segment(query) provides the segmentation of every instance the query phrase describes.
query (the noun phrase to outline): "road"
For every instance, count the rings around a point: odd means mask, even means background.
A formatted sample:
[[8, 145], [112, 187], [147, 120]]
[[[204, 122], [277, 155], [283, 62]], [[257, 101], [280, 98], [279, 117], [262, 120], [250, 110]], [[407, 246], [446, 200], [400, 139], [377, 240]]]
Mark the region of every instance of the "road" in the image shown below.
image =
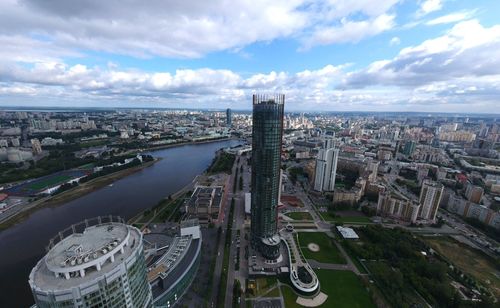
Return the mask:
[[[217, 253], [214, 271], [213, 272], [213, 277], [211, 294], [210, 299], [210, 307], [217, 307], [217, 295], [218, 297], [221, 281], [222, 270], [224, 251], [228, 221], [224, 217], [228, 217], [231, 201], [233, 194], [234, 176], [237, 169], [237, 158], [233, 166], [232, 172], [228, 180], [226, 187], [226, 196], [223, 201], [221, 211], [224, 213], [220, 216], [223, 220], [219, 221], [219, 225], [222, 230], [219, 243], [217, 249]], [[220, 296], [225, 296], [225, 294], [221, 292]]]
[[[249, 181], [250, 177], [249, 173], [249, 169], [246, 163], [246, 157], [242, 157], [238, 166], [239, 173], [238, 178], [238, 184], [241, 179], [241, 175], [243, 178], [243, 190], [239, 191], [239, 183], [237, 187], [237, 191], [234, 195], [235, 205], [233, 216], [232, 230], [229, 257], [229, 261], [228, 280], [226, 286], [225, 299], [225, 303], [224, 307], [231, 307], [233, 302], [233, 296], [234, 280], [238, 279], [242, 287], [244, 287], [245, 279], [247, 277], [248, 269], [248, 265], [244, 255], [245, 247], [247, 243], [244, 236], [245, 231], [244, 226], [245, 219], [244, 202], [244, 193], [249, 191]], [[238, 229], [240, 234], [239, 238], [240, 242], [239, 257], [240, 266], [238, 271], [235, 271], [235, 259], [238, 251], [237, 246], [237, 237]], [[240, 302], [241, 307], [244, 307], [245, 302], [243, 293]]]

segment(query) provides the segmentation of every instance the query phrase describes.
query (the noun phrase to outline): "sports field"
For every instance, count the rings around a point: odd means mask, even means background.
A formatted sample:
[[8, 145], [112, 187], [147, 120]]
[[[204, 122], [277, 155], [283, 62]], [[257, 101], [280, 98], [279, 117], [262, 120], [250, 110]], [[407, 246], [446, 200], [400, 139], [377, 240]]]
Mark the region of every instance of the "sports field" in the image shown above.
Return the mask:
[[10, 188], [6, 191], [9, 195], [22, 196], [28, 196], [35, 195], [48, 188], [67, 182], [72, 179], [87, 175], [91, 172], [87, 170], [66, 170], [50, 175], [35, 179], [29, 182], [25, 182]]
[[36, 181], [30, 183], [25, 187], [32, 190], [39, 190], [51, 187], [64, 182], [68, 181], [74, 177], [67, 175], [57, 175], [55, 176], [46, 178]]

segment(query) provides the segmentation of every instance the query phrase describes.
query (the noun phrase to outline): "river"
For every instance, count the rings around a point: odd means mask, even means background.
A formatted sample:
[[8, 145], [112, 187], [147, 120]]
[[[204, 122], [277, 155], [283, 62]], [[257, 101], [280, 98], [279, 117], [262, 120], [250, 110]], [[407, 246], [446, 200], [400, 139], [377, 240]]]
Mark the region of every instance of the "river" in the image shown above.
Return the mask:
[[196, 175], [201, 174], [210, 164], [214, 157], [215, 152], [222, 147], [234, 146], [242, 142], [235, 140], [224, 140], [215, 142], [180, 146], [154, 151], [149, 154], [162, 159], [152, 166], [117, 181], [111, 186], [107, 186], [79, 198], [56, 207], [42, 208], [32, 213], [28, 218], [16, 225], [0, 233], [0, 307], [27, 307], [33, 303], [31, 292], [28, 282], [29, 273], [36, 263], [44, 254], [44, 247], [48, 244], [48, 240], [59, 231], [74, 223], [93, 217], [101, 215], [118, 215], [128, 220], [142, 210], [151, 207], [163, 198], [177, 191], [192, 181]]

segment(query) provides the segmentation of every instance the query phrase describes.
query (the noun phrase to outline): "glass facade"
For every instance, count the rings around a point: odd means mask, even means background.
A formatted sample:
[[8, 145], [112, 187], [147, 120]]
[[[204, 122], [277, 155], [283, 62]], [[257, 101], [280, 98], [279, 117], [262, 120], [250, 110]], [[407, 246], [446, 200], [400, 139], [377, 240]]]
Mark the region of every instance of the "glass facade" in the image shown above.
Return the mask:
[[228, 108], [226, 111], [226, 125], [229, 127], [233, 126], [232, 125], [232, 110]]
[[159, 308], [169, 308], [174, 306], [174, 305], [181, 297], [187, 290], [196, 276], [199, 267], [200, 261], [200, 253], [199, 251], [193, 264], [186, 272], [182, 274], [180, 281], [177, 282], [174, 287], [164, 294], [157, 298], [155, 298], [154, 307]]
[[284, 95], [269, 96], [253, 95], [253, 102], [252, 154], [252, 173], [251, 224], [252, 245], [256, 248], [266, 257], [273, 260], [279, 256], [279, 244], [269, 245], [271, 239], [277, 235], [277, 207], [279, 202], [281, 149], [283, 128], [284, 100]]
[[98, 307], [152, 307], [152, 297], [149, 285], [147, 281], [144, 256], [141, 248], [137, 253], [137, 257], [134, 263], [128, 268], [126, 272], [110, 282], [105, 279], [100, 280], [96, 283], [99, 288], [93, 292], [80, 296], [75, 296], [72, 300], [58, 301], [53, 297], [49, 295], [44, 301], [39, 298], [35, 298], [37, 307], [42, 308], [87, 307], [91, 308]]
[[152, 301], [151, 291], [146, 276], [146, 268], [142, 249], [137, 252], [137, 257], [134, 263], [127, 270], [124, 274], [111, 281], [104, 279], [98, 281], [97, 284], [99, 287], [96, 291], [86, 294], [80, 297], [76, 297], [72, 300], [58, 301], [54, 298], [50, 296], [43, 300], [39, 298], [35, 298], [37, 303], [37, 307], [42, 308], [85, 307], [148, 307], [152, 307], [151, 303]]

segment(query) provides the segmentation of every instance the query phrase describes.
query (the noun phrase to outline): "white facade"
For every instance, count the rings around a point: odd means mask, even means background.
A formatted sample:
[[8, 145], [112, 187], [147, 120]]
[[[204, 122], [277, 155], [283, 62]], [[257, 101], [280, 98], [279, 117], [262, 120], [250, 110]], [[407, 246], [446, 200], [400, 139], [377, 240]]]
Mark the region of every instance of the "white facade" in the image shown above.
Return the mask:
[[339, 154], [339, 149], [330, 148], [328, 149], [321, 149], [318, 154], [316, 161], [316, 168], [314, 186], [314, 190], [322, 192], [323, 191], [333, 191], [335, 186], [335, 180], [337, 167], [337, 163]]
[[419, 200], [421, 206], [419, 212], [418, 218], [431, 221], [435, 220], [444, 189], [443, 185], [426, 179], [423, 183]]
[[251, 193], [245, 193], [245, 212], [246, 214], [250, 214], [251, 212]]

